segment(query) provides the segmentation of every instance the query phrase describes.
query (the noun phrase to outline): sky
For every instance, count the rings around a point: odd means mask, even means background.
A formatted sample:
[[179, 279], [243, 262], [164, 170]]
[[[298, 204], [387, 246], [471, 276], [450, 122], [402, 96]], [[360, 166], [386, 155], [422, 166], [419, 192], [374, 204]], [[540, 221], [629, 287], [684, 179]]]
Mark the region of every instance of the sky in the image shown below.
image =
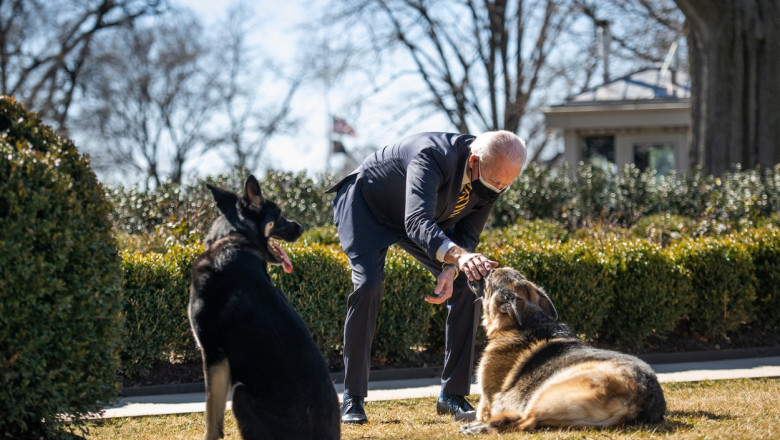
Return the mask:
[[[311, 117], [302, 122], [300, 133], [294, 138], [287, 136], [280, 136], [270, 142], [264, 154], [264, 163], [275, 169], [291, 171], [306, 171], [314, 174], [324, 171], [327, 151], [327, 129], [324, 102], [307, 102], [299, 97], [296, 101], [296, 114], [304, 106], [318, 109], [311, 112]], [[263, 20], [263, 39], [254, 42], [262, 47], [265, 52], [280, 60], [293, 61], [296, 41], [288, 37], [303, 14], [306, 1], [298, 0], [286, 0], [282, 2], [275, 0], [262, 0], [247, 3], [255, 8], [257, 12], [268, 18]], [[207, 25], [224, 15], [226, 7], [232, 2], [223, 0], [179, 0], [178, 3], [193, 10], [203, 21]], [[194, 160], [198, 174], [213, 174], [224, 170], [224, 162], [213, 154]], [[261, 170], [251, 170], [257, 173]]]
[[[394, 98], [393, 90], [365, 99], [356, 110], [354, 91], [347, 86], [327, 91], [321, 86], [311, 83], [298, 92], [293, 102], [293, 114], [300, 122], [299, 130], [292, 136], [277, 136], [271, 140], [264, 153], [262, 161], [264, 165], [277, 170], [294, 171], [305, 171], [312, 176], [322, 172], [338, 170], [344, 164], [344, 156], [334, 155], [328, 160], [330, 122], [328, 112], [342, 117], [358, 132], [356, 137], [347, 136], [342, 139], [348, 150], [356, 150], [360, 147], [362, 152], [354, 155], [360, 160], [366, 151], [395, 141], [399, 137], [421, 131], [445, 131], [453, 129], [444, 119], [435, 117], [419, 121], [417, 125], [405, 127], [392, 127], [387, 124], [387, 112]], [[281, 62], [295, 62], [301, 38], [306, 38], [300, 30], [300, 24], [318, 15], [318, 8], [327, 3], [320, 0], [261, 0], [246, 3], [253, 7], [261, 21], [261, 28], [251, 41], [261, 47], [264, 53]], [[231, 1], [209, 0], [178, 0], [178, 4], [191, 9], [201, 18], [206, 26], [223, 15]], [[194, 170], [199, 176], [218, 173], [225, 170], [224, 163], [215, 153], [193, 161]], [[260, 174], [264, 170], [250, 170]], [[402, 82], [396, 87], [404, 87]]]

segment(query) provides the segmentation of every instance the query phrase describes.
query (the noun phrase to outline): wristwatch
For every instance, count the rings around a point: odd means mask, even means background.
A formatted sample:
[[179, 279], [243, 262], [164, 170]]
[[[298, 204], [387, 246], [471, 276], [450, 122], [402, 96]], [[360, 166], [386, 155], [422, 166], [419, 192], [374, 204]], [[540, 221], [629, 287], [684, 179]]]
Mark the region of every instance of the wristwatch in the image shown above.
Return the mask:
[[454, 279], [458, 277], [460, 271], [457, 265], [452, 263], [446, 263], [446, 262], [442, 264], [442, 271], [443, 271], [450, 267], [454, 269], [455, 271], [455, 276], [452, 278]]

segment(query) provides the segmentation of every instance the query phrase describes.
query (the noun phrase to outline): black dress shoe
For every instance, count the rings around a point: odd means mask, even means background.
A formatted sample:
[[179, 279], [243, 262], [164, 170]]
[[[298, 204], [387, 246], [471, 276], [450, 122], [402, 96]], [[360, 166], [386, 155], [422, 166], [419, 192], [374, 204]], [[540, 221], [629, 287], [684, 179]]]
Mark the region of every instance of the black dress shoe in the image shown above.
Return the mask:
[[366, 423], [367, 419], [364, 407], [364, 398], [357, 396], [351, 396], [347, 394], [344, 394], [341, 412], [341, 419], [342, 423], [361, 424]]
[[476, 411], [466, 400], [464, 396], [444, 393], [442, 392], [437, 402], [437, 413], [441, 415], [446, 414], [453, 414], [455, 421], [473, 421], [476, 417]]

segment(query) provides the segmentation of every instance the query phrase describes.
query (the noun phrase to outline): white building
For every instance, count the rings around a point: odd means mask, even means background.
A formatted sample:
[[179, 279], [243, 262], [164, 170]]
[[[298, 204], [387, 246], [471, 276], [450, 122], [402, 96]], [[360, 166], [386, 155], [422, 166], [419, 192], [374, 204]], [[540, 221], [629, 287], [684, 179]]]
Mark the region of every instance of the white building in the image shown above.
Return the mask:
[[691, 136], [690, 95], [690, 79], [688, 75], [668, 69], [664, 73], [658, 68], [650, 68], [609, 82], [567, 99], [565, 103], [547, 108], [544, 112], [547, 129], [557, 131], [564, 141], [564, 161], [574, 164], [583, 161], [620, 170], [625, 164], [634, 163], [642, 170], [651, 168], [661, 175], [666, 175], [672, 170], [685, 170], [689, 168], [689, 152]]

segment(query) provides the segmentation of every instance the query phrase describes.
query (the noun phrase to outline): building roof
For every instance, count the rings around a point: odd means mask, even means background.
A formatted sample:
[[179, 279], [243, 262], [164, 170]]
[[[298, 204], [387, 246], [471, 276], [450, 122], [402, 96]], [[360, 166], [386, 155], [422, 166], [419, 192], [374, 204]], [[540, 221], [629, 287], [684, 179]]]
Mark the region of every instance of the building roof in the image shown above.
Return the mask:
[[688, 74], [669, 69], [664, 72], [659, 68], [648, 68], [611, 81], [576, 95], [567, 98], [565, 102], [554, 107], [566, 106], [593, 105], [624, 102], [648, 101], [653, 102], [686, 101], [690, 99], [690, 78]]

